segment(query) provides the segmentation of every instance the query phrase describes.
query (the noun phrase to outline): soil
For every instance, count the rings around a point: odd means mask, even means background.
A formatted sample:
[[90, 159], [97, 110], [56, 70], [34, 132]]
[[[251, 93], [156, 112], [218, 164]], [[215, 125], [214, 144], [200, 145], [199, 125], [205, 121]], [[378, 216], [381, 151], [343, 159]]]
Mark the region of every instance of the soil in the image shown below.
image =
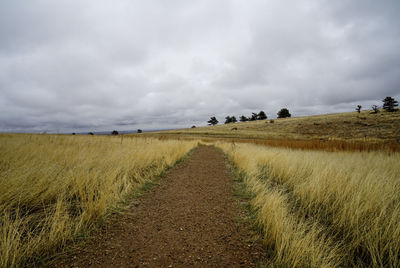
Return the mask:
[[254, 267], [265, 259], [265, 251], [257, 240], [252, 239], [252, 233], [243, 221], [238, 221], [246, 212], [238, 206], [239, 199], [233, 197], [233, 181], [224, 155], [213, 146], [199, 146], [189, 158], [172, 169], [160, 180], [160, 184], [134, 202], [128, 210], [118, 221], [106, 225], [91, 239], [72, 254], [68, 255], [54, 263], [53, 267], [185, 267], [190, 266], [213, 267]]

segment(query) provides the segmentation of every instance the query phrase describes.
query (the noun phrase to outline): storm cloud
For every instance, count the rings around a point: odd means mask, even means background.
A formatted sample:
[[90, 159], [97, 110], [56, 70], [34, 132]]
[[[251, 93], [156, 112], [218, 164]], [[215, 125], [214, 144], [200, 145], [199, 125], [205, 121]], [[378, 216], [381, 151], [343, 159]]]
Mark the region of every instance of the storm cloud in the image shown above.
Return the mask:
[[287, 107], [294, 116], [324, 113], [351, 111], [360, 103], [365, 109], [374, 104], [380, 105], [383, 98], [389, 96], [400, 99], [400, 4], [398, 0], [376, 1], [372, 0], [332, 1], [324, 0], [210, 1], [159, 0], [139, 1], [72, 0], [68, 1], [34, 0], [3, 0], [0, 5], [0, 131], [49, 131], [53, 132], [175, 128], [205, 125], [210, 116], [246, 115], [263, 110], [272, 118], [280, 108]]

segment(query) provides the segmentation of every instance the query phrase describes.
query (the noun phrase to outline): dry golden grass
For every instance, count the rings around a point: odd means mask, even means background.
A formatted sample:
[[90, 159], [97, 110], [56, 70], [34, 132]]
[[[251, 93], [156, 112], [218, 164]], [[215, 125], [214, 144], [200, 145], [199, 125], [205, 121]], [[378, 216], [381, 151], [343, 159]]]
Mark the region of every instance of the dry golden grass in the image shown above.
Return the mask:
[[198, 144], [193, 141], [161, 141], [154, 139], [143, 139], [100, 136], [15, 135], [1, 134], [0, 139], [0, 267], [17, 267], [31, 261], [36, 257], [47, 254], [71, 239], [90, 229], [132, 191], [151, 180], [186, 154]]
[[246, 144], [238, 144], [220, 143], [219, 145], [229, 156], [234, 163], [245, 175], [245, 183], [254, 195], [252, 204], [257, 211], [258, 220], [264, 231], [266, 244], [274, 250], [275, 256], [273, 264], [288, 267], [341, 267], [346, 266], [400, 267], [400, 154], [379, 152], [333, 152], [307, 151], [276, 148]]
[[31, 135], [0, 135], [0, 267], [24, 265], [43, 253], [48, 254], [83, 232], [90, 229], [132, 191], [149, 181], [196, 146], [198, 138], [222, 148], [241, 171], [248, 189], [254, 196], [251, 203], [256, 210], [258, 222], [264, 233], [265, 243], [274, 253], [270, 266], [297, 267], [338, 267], [349, 266], [400, 267], [400, 155], [399, 151], [400, 125], [400, 113], [381, 113], [376, 115], [364, 112], [359, 115], [352, 113], [275, 120], [275, 122], [261, 121], [192, 129], [140, 134], [139, 138], [131, 137]]
[[236, 142], [247, 142], [267, 145], [272, 146], [305, 149], [314, 149], [335, 151], [336, 150], [350, 150], [354, 151], [375, 150], [381, 150], [400, 151], [400, 111], [391, 113], [381, 111], [379, 114], [371, 114], [370, 111], [364, 111], [359, 114], [355, 112], [345, 113], [277, 119], [272, 123], [268, 120], [229, 124], [222, 124], [214, 126], [147, 133], [144, 135], [166, 138], [191, 138], [198, 139], [203, 138], [217, 140], [233, 140]]

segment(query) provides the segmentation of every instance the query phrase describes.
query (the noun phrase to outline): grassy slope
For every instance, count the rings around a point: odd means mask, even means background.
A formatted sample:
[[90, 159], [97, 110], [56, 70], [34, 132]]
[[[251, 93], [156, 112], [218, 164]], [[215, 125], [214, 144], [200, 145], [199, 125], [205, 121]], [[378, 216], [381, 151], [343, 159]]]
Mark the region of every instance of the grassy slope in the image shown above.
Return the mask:
[[[377, 114], [370, 114], [370, 111], [362, 111], [361, 114], [355, 112], [309, 116], [280, 119], [275, 119], [273, 124], [268, 120], [230, 124], [222, 124], [214, 126], [155, 132], [149, 133], [145, 135], [151, 135], [173, 137], [179, 136], [209, 138], [232, 138], [255, 139], [264, 139], [277, 140], [281, 139], [304, 140], [334, 140], [356, 142], [380, 143], [389, 141], [396, 142], [400, 141], [400, 112], [389, 113], [387, 112], [381, 112]], [[232, 129], [237, 127], [237, 130]]]

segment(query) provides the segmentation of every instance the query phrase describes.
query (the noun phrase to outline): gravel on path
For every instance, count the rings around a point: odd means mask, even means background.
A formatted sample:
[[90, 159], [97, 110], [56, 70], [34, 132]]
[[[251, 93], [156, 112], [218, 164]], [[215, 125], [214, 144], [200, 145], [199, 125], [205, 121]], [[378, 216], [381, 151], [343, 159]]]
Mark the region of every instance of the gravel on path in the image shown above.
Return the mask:
[[69, 254], [54, 263], [54, 267], [186, 267], [190, 266], [211, 267], [254, 267], [258, 263], [265, 260], [265, 252], [259, 242], [253, 242], [250, 232], [244, 223], [237, 222], [237, 218], [244, 213], [237, 205], [238, 201], [233, 196], [233, 182], [227, 162], [222, 153], [214, 147], [201, 145], [197, 148], [190, 157], [172, 169], [160, 180], [160, 184], [134, 202], [127, 212], [117, 221], [102, 227], [94, 238], [85, 243], [73, 254]]

